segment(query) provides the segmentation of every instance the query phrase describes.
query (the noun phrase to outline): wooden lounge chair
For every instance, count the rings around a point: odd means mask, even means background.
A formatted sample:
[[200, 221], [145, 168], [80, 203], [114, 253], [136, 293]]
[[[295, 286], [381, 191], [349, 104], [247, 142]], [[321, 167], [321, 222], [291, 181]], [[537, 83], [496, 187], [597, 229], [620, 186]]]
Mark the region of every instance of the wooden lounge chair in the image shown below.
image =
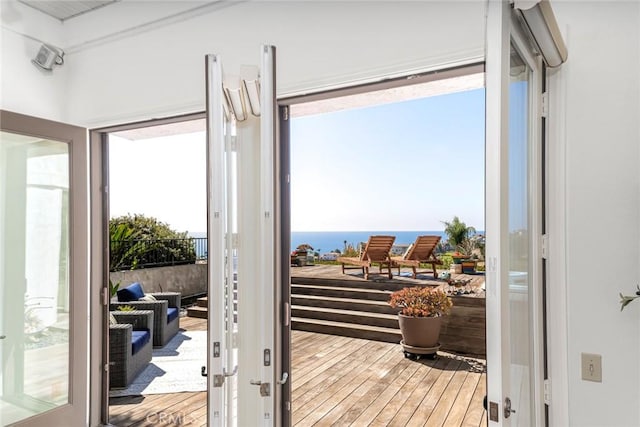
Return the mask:
[[[364, 249], [361, 253], [359, 257], [338, 257], [337, 260], [342, 266], [342, 271], [345, 275], [345, 269], [361, 268], [365, 279], [369, 279], [369, 268], [374, 264], [378, 264], [380, 274], [383, 274], [383, 269], [387, 270], [389, 279], [392, 279], [390, 251], [395, 240], [395, 236], [389, 236], [375, 235], [370, 237]], [[355, 267], [346, 267], [346, 265], [350, 265]]]
[[422, 271], [419, 273], [428, 272], [432, 272], [435, 279], [437, 276], [436, 265], [442, 265], [442, 262], [434, 256], [434, 251], [441, 238], [440, 236], [432, 236], [426, 235], [424, 236], [418, 236], [413, 244], [408, 249], [402, 257], [393, 257], [392, 260], [393, 266], [398, 268], [399, 275], [401, 266], [407, 266], [412, 268], [413, 272], [413, 279], [417, 278], [418, 269], [421, 264], [431, 264], [431, 269]]

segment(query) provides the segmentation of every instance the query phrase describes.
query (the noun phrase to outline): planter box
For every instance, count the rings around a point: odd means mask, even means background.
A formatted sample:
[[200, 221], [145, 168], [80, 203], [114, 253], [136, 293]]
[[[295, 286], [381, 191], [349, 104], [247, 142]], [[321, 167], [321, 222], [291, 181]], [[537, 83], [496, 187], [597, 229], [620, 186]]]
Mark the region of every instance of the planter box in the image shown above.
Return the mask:
[[[313, 253], [309, 253], [305, 251], [297, 251], [296, 253], [292, 254], [291, 255], [291, 259], [290, 261], [291, 265], [301, 266], [305, 266], [309, 264], [313, 266]], [[309, 258], [311, 258], [311, 262], [309, 262]]]
[[486, 302], [485, 298], [464, 296], [452, 296], [451, 298], [453, 305], [450, 315], [443, 318], [442, 326], [440, 337], [441, 350], [480, 356], [486, 356]]
[[475, 274], [476, 270], [477, 261], [475, 260], [467, 260], [461, 262], [461, 267], [463, 275], [464, 274]]

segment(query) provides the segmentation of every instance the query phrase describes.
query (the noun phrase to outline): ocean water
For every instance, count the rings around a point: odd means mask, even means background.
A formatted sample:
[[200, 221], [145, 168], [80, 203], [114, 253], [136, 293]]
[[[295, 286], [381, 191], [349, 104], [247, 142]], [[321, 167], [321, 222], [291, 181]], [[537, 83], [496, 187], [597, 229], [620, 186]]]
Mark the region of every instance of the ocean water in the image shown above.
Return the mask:
[[[337, 249], [344, 252], [345, 244], [350, 244], [357, 248], [359, 243], [366, 242], [371, 235], [391, 235], [396, 236], [395, 244], [400, 245], [408, 245], [414, 242], [417, 236], [422, 235], [437, 235], [441, 236], [443, 241], [447, 239], [446, 235], [443, 230], [434, 231], [433, 230], [428, 231], [335, 231], [321, 232], [297, 231], [291, 232], [291, 250], [295, 249], [298, 245], [306, 243], [311, 245], [315, 250], [321, 254], [331, 252]], [[193, 232], [188, 234], [192, 237], [207, 237], [205, 232]], [[482, 230], [477, 232], [481, 234], [485, 234]]]
[[359, 242], [367, 242], [370, 235], [391, 235], [396, 236], [394, 244], [400, 245], [403, 244], [407, 245], [413, 243], [418, 235], [440, 235], [445, 241], [446, 237], [444, 231], [341, 231], [319, 232], [305, 232], [297, 231], [291, 233], [291, 249], [295, 249], [298, 245], [306, 243], [311, 245], [313, 249], [321, 254], [331, 252], [337, 249], [344, 252], [345, 242], [352, 245], [357, 249]]

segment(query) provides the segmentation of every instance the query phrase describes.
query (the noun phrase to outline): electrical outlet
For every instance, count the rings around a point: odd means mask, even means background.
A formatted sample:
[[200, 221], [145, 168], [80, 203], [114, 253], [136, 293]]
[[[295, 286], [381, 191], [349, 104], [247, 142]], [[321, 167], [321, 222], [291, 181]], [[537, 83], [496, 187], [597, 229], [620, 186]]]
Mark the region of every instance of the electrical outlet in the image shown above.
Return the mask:
[[602, 359], [601, 355], [585, 353], [581, 353], [582, 365], [582, 379], [588, 381], [598, 382], [602, 382]]

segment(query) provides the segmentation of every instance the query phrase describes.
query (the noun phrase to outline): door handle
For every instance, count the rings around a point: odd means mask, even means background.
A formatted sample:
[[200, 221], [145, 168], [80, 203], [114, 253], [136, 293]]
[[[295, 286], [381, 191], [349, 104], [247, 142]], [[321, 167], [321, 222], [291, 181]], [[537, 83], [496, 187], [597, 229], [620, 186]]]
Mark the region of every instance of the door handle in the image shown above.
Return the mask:
[[[225, 380], [225, 378], [233, 376], [237, 373], [238, 369], [238, 365], [237, 364], [231, 372], [227, 372], [224, 367], [221, 374], [216, 374], [212, 377], [214, 378], [213, 383], [213, 387], [223, 387]], [[201, 366], [201, 375], [205, 377], [208, 376], [206, 366]]]
[[285, 373], [282, 373], [282, 377], [281, 379], [276, 381], [276, 383], [280, 385], [284, 385], [287, 381], [289, 376], [287, 372], [283, 372]]
[[238, 365], [236, 365], [233, 370], [229, 373], [229, 371], [228, 373], [224, 367], [223, 369], [223, 376], [228, 377], [234, 376], [238, 371]]
[[4, 335], [0, 335], [0, 339], [4, 339], [7, 337]]
[[511, 405], [512, 405], [511, 399], [508, 397], [505, 398], [504, 409], [504, 414], [503, 414], [505, 419], [510, 417], [511, 414], [516, 412], [517, 411], [513, 410]]
[[[231, 373], [227, 373], [224, 367], [222, 376], [224, 377], [228, 377], [232, 376], [236, 374], [238, 370], [238, 366], [236, 365]], [[206, 366], [202, 366], [201, 369], [201, 376], [206, 377], [208, 376]]]
[[262, 397], [266, 397], [270, 396], [270, 383], [266, 382], [264, 383], [259, 380], [250, 380], [250, 384], [259, 386], [260, 388], [260, 394]]

